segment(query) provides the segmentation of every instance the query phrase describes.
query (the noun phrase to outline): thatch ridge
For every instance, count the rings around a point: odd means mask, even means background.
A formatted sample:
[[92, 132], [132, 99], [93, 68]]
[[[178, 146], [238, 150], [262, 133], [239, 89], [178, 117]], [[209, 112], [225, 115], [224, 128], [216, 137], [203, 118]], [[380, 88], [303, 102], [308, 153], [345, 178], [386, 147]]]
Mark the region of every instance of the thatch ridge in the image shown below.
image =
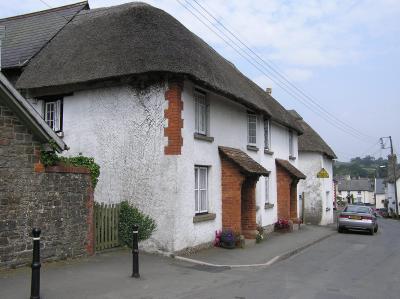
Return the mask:
[[245, 76], [230, 63], [200, 38], [191, 32], [178, 21], [167, 13], [150, 5], [136, 2], [107, 8], [96, 9], [82, 12], [60, 32], [28, 65], [17, 83], [18, 88], [26, 91], [73, 85], [85, 82], [151, 73], [164, 73], [185, 75], [201, 84], [270, 117], [277, 122], [301, 133], [302, 129], [288, 112], [278, 102]]

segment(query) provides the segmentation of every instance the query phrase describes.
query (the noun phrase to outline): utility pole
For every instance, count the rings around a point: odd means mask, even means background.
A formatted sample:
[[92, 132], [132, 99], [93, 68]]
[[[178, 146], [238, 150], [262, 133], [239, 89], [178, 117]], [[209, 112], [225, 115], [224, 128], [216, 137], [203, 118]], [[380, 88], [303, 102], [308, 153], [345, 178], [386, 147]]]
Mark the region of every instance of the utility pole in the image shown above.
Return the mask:
[[395, 155], [394, 154], [393, 145], [391, 136], [387, 136], [389, 137], [381, 137], [380, 140], [382, 148], [383, 149], [385, 149], [383, 141], [383, 138], [388, 138], [390, 142], [391, 157], [392, 161], [393, 174], [394, 184], [395, 202], [395, 208], [396, 216], [399, 216], [398, 207], [397, 187], [397, 160]]

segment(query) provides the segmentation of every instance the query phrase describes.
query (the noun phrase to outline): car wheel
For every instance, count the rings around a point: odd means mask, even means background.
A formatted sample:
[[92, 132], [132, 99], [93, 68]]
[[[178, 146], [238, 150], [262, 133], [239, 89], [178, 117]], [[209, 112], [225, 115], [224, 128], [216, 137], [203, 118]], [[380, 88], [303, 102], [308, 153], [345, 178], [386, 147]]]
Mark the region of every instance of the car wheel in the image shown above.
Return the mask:
[[340, 227], [339, 225], [338, 229], [338, 233], [343, 233], [344, 231], [343, 227]]
[[374, 230], [375, 233], [379, 232], [378, 231], [378, 226], [376, 226]]
[[369, 230], [369, 234], [372, 235], [374, 235], [374, 228], [373, 228]]

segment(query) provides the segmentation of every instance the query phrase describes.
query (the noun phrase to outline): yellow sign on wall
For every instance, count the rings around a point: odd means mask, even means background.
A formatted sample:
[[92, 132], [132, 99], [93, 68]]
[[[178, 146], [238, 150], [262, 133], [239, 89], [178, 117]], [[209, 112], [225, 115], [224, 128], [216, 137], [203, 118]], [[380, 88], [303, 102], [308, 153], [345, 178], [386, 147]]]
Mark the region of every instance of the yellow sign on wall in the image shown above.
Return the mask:
[[329, 174], [323, 167], [317, 174], [317, 178], [329, 178]]

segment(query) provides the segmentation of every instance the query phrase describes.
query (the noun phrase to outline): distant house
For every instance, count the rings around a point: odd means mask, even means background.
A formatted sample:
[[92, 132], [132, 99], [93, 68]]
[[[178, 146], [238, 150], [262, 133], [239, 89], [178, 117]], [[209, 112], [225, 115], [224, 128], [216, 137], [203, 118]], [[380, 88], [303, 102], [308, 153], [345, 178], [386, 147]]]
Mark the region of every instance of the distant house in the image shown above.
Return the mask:
[[311, 223], [321, 225], [332, 223], [333, 219], [334, 195], [335, 193], [333, 181], [333, 160], [337, 158], [334, 152], [329, 146], [311, 126], [305, 122], [302, 118], [296, 111], [292, 110], [291, 113], [297, 119], [303, 130], [303, 135], [299, 136], [298, 143], [299, 159], [298, 168], [308, 177], [299, 183], [299, 194], [302, 198], [304, 218], [305, 223]]
[[374, 187], [374, 181], [368, 178], [362, 178], [358, 179], [340, 179], [338, 183], [338, 187], [339, 195], [345, 200], [349, 203], [358, 203], [356, 202], [362, 203], [375, 204]]
[[[387, 200], [389, 212], [391, 215], [396, 212], [396, 206], [395, 187], [395, 182], [393, 174], [392, 177], [389, 178], [386, 183], [387, 196]], [[397, 175], [396, 183], [397, 189], [397, 194], [398, 204], [400, 200], [400, 175]], [[400, 204], [398, 210], [400, 211]]]
[[303, 130], [292, 116], [268, 93], [261, 89], [207, 44], [164, 11], [143, 3], [131, 3], [113, 7], [80, 11], [26, 66], [16, 85], [23, 93], [33, 99], [32, 103], [50, 126], [61, 135], [71, 148], [67, 154], [93, 156], [102, 168], [94, 199], [109, 203], [128, 200], [157, 221], [158, 229], [145, 246], [171, 251], [212, 243], [216, 230], [231, 229], [247, 238], [255, 238], [257, 224], [271, 229], [278, 218], [295, 219], [299, 213], [297, 183], [306, 176], [298, 169], [298, 137]]
[[376, 178], [375, 181], [375, 197], [376, 209], [388, 207], [387, 206], [386, 201], [387, 197], [385, 185], [384, 181], [386, 181], [384, 179], [380, 178]]

